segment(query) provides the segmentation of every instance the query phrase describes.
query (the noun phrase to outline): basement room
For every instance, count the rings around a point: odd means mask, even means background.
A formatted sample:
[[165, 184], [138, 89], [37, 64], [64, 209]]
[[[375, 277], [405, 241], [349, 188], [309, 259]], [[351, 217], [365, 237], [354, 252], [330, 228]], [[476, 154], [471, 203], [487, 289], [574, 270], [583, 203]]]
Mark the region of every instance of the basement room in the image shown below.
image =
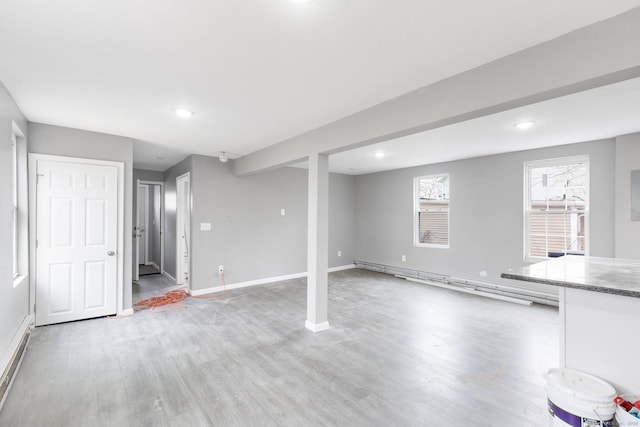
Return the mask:
[[640, 349], [634, 332], [640, 317], [640, 0], [539, 2], [492, 0], [486, 2], [289, 0], [226, 2], [151, 3], [5, 0], [0, 5], [0, 225], [0, 426], [587, 426], [640, 425], [640, 372], [634, 368]]

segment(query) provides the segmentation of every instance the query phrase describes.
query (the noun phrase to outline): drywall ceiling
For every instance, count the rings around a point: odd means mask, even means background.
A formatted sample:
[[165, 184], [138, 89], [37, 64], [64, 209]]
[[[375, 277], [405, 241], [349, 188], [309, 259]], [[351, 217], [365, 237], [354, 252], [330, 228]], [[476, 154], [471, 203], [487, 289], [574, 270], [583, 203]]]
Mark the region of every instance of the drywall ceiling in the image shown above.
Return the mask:
[[[631, 133], [640, 132], [640, 77], [613, 84], [471, 120], [331, 155], [329, 159], [330, 170], [334, 172], [356, 175], [495, 154], [603, 139]], [[515, 125], [525, 121], [534, 121], [533, 126], [525, 130], [517, 129]], [[293, 166], [307, 168], [306, 161]], [[376, 157], [376, 153], [384, 153], [383, 157]]]
[[[298, 3], [290, 0], [126, 1], [93, 2], [84, 0], [34, 1], [4, 0], [0, 4], [0, 79], [30, 121], [121, 135], [140, 141], [135, 153], [136, 165], [161, 170], [190, 153], [217, 155], [221, 151], [231, 152], [231, 157], [248, 154], [415, 89], [639, 6], [640, 0], [605, 2], [598, 0], [495, 0], [479, 1], [409, 0], [313, 0]], [[181, 121], [172, 112], [178, 107], [187, 107], [196, 113], [191, 119]]]

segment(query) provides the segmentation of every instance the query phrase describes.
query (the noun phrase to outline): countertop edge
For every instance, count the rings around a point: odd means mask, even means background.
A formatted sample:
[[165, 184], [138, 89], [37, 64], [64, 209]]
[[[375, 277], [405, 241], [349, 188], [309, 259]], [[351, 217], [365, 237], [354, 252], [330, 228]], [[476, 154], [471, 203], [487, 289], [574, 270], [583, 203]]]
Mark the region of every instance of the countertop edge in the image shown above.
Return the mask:
[[640, 298], [640, 291], [635, 291], [623, 289], [605, 287], [601, 286], [594, 286], [586, 284], [581, 284], [556, 280], [538, 278], [511, 273], [501, 273], [502, 278], [522, 281], [549, 285], [595, 292], [617, 295]]

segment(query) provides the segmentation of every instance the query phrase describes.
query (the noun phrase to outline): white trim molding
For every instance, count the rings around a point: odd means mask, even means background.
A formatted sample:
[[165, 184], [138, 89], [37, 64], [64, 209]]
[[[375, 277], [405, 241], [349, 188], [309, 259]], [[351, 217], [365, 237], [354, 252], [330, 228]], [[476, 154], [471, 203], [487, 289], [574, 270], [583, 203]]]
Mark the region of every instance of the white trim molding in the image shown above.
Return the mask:
[[[226, 285], [227, 290], [237, 289], [247, 287], [260, 285], [293, 279], [302, 278], [307, 276], [307, 272], [301, 272], [288, 275], [278, 276], [237, 283]], [[217, 286], [208, 288], [193, 290], [189, 290], [190, 295], [195, 296], [199, 296], [207, 294], [220, 292], [224, 290], [225, 286]], [[348, 265], [333, 267], [328, 269], [329, 272], [334, 272], [356, 268], [356, 264], [348, 264]], [[170, 277], [165, 271], [165, 275]]]
[[315, 333], [321, 332], [330, 329], [329, 322], [327, 321], [317, 324], [307, 320], [306, 319], [305, 323], [305, 327]]
[[123, 311], [118, 315], [120, 316], [124, 316], [133, 315], [135, 313], [133, 308], [128, 308], [128, 309], [121, 310]]
[[172, 276], [171, 276], [166, 270], [162, 272], [163, 275], [174, 282], [176, 282], [176, 279]]
[[25, 318], [14, 336], [8, 347], [0, 360], [0, 379], [2, 378], [1, 376], [6, 372], [14, 357], [18, 349], [28, 330], [34, 322], [34, 318], [33, 314], [28, 314]]

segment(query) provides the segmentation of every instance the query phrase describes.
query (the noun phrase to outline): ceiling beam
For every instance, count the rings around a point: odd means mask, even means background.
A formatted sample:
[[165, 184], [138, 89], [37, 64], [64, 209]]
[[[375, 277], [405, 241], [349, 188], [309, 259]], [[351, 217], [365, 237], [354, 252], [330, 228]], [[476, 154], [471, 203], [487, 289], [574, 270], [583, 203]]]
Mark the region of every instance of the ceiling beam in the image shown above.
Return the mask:
[[254, 173], [299, 162], [312, 153], [331, 154], [420, 132], [606, 85], [640, 76], [640, 7], [594, 24], [408, 93], [292, 138], [249, 154], [235, 161], [234, 170], [237, 175]]

